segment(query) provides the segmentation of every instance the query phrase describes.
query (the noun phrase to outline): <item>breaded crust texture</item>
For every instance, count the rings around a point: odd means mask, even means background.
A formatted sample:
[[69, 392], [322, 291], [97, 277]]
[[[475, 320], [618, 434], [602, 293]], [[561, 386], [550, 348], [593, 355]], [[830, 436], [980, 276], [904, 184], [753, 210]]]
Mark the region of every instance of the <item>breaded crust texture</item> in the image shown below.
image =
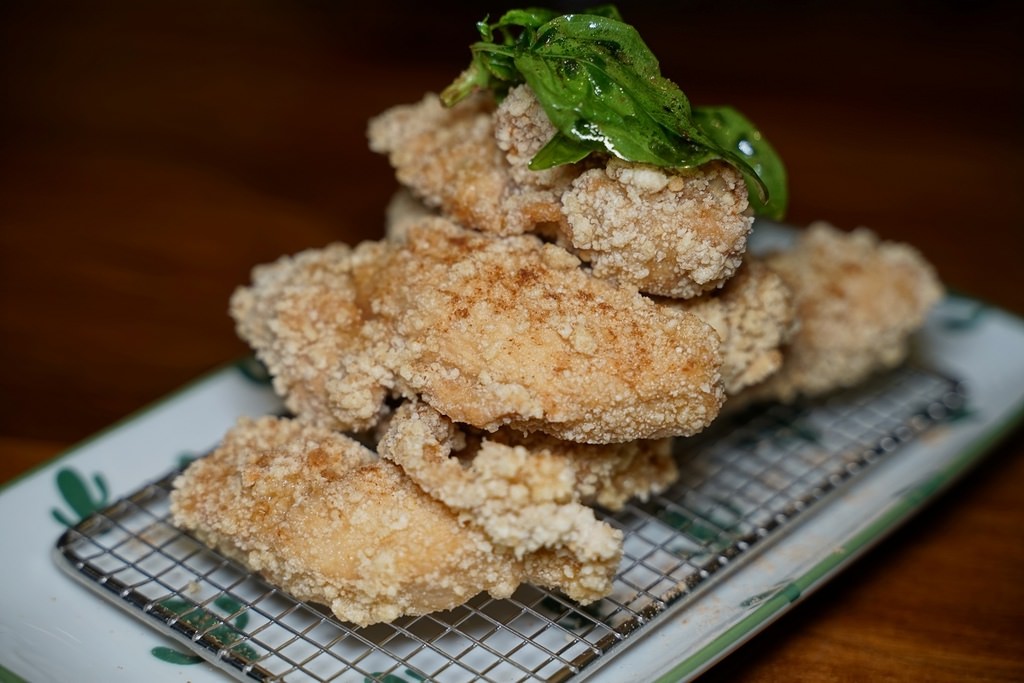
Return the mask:
[[595, 158], [538, 172], [527, 168], [532, 157], [556, 132], [528, 86], [513, 88], [499, 105], [482, 93], [447, 110], [435, 95], [427, 95], [419, 103], [392, 108], [372, 121], [368, 132], [371, 148], [388, 156], [399, 181], [432, 208], [465, 227], [501, 235], [534, 232], [550, 236], [592, 266], [596, 276], [631, 284], [646, 293], [684, 299], [715, 289], [733, 275], [741, 262], [753, 220], [744, 181], [738, 172], [726, 164], [711, 163], [698, 168], [671, 171], [614, 159]]
[[456, 607], [483, 590], [496, 597], [508, 597], [522, 581], [559, 589], [574, 599], [587, 603], [608, 593], [621, 551], [619, 532], [609, 529], [612, 548], [603, 556], [585, 564], [556, 544], [530, 553], [493, 543], [485, 532], [424, 491], [397, 467], [344, 435], [292, 420], [269, 417], [241, 420], [212, 454], [195, 462], [175, 482], [170, 506], [175, 524], [194, 533], [200, 540], [248, 566], [299, 599], [325, 604], [341, 619], [364, 625]]
[[721, 339], [722, 373], [726, 393], [731, 396], [768, 378], [780, 368], [783, 362], [782, 345], [789, 340], [799, 326], [792, 292], [779, 275], [759, 259], [748, 256], [741, 268], [722, 288], [699, 297], [673, 304], [696, 315], [713, 327]]
[[793, 293], [799, 326], [783, 348], [783, 364], [777, 373], [740, 395], [743, 401], [758, 400], [791, 401], [800, 396], [814, 396], [859, 383], [872, 374], [898, 365], [907, 358], [913, 333], [923, 325], [926, 316], [944, 291], [931, 265], [910, 245], [883, 241], [864, 227], [847, 233], [820, 221], [803, 231], [794, 247], [766, 257], [766, 265], [778, 274]]
[[343, 430], [364, 429], [380, 421], [388, 395], [419, 398], [453, 420], [489, 431], [505, 426], [585, 443], [612, 443], [700, 432], [716, 415], [724, 397], [720, 379], [719, 337], [699, 316], [653, 302], [632, 288], [593, 277], [566, 250], [530, 235], [501, 237], [463, 229], [443, 219], [427, 217], [405, 228], [402, 241], [368, 242], [351, 249], [340, 245], [303, 253], [256, 270], [252, 286], [236, 291], [231, 308], [241, 334], [267, 365], [292, 411], [321, 425]]
[[254, 269], [251, 284], [235, 291], [229, 306], [240, 336], [266, 365], [293, 418], [241, 419], [212, 454], [193, 463], [175, 482], [170, 502], [174, 523], [299, 598], [327, 605], [341, 619], [365, 625], [456, 607], [482, 591], [501, 599], [527, 581], [587, 604], [610, 594], [623, 550], [623, 534], [590, 506], [615, 510], [664, 491], [678, 478], [672, 438], [700, 433], [726, 407], [819, 394], [852, 384], [902, 361], [941, 288], [930, 267], [913, 248], [883, 242], [865, 229], [847, 233], [815, 223], [787, 250], [764, 257], [745, 256], [752, 219], [744, 178], [732, 166], [714, 161], [693, 169], [662, 169], [594, 153], [578, 163], [534, 172], [529, 161], [556, 133], [539, 102], [526, 85], [513, 88], [500, 102], [481, 92], [446, 110], [436, 95], [380, 114], [369, 126], [370, 147], [388, 156], [403, 190], [391, 201], [384, 240], [306, 250]]

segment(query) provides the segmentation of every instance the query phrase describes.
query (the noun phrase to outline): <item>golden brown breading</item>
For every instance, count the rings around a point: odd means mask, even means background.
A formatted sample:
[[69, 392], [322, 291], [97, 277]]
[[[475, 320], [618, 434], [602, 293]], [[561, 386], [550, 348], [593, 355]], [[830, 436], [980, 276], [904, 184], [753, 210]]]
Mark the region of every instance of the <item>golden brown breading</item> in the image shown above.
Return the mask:
[[[647, 501], [654, 495], [662, 493], [678, 479], [678, 469], [673, 449], [674, 438], [643, 439], [611, 444], [587, 444], [563, 440], [538, 432], [525, 434], [506, 427], [490, 433], [458, 423], [444, 446], [452, 449], [452, 455], [466, 467], [485, 446], [494, 453], [502, 449], [525, 449], [528, 458], [540, 454], [547, 458], [563, 462], [572, 472], [574, 498], [587, 505], [597, 505], [612, 511], [619, 511], [631, 500]], [[392, 413], [378, 425], [373, 443], [380, 442], [396, 415]]]
[[447, 110], [435, 95], [426, 95], [419, 103], [394, 107], [370, 122], [368, 133], [371, 149], [388, 155], [400, 183], [415, 189], [416, 193], [429, 207], [439, 209], [457, 223], [506, 235], [500, 202], [511, 180], [503, 154], [494, 141], [492, 116], [494, 105], [489, 96], [477, 95]]
[[420, 103], [393, 108], [372, 121], [368, 131], [372, 149], [388, 154], [399, 180], [432, 207], [466, 227], [503, 235], [536, 232], [552, 237], [590, 264], [597, 276], [629, 283], [650, 294], [687, 298], [715, 288], [732, 276], [741, 261], [752, 222], [746, 187], [740, 174], [726, 164], [714, 163], [695, 169], [672, 171], [600, 157], [539, 172], [528, 170], [528, 162], [555, 132], [528, 86], [513, 88], [497, 108], [481, 94], [446, 111], [435, 96], [428, 95]]
[[379, 454], [400, 466], [405, 473], [425, 491], [459, 514], [459, 520], [475, 523], [498, 545], [511, 549], [517, 558], [543, 548], [564, 548], [582, 564], [617, 562], [621, 552], [622, 533], [607, 524], [597, 520], [592, 509], [580, 504], [574, 495], [575, 473], [567, 460], [554, 458], [546, 453], [533, 453], [522, 447], [509, 447], [484, 440], [474, 458], [466, 465], [449, 455], [458, 432], [452, 423], [425, 404], [406, 403], [396, 411], [378, 446]]
[[583, 259], [591, 263], [596, 276], [634, 283], [645, 292], [677, 298], [690, 298], [719, 286], [732, 276], [741, 263], [752, 224], [744, 181], [736, 170], [724, 163], [710, 163], [695, 169], [670, 171], [613, 159], [603, 168], [586, 171], [575, 180], [570, 190], [561, 197], [567, 219], [566, 238]]
[[362, 431], [374, 426], [385, 412], [389, 372], [380, 368], [374, 358], [381, 352], [380, 343], [385, 337], [384, 326], [368, 317], [358, 301], [351, 270], [359, 260], [372, 259], [375, 252], [383, 252], [383, 247], [370, 243], [359, 246], [358, 253], [345, 244], [333, 244], [321, 250], [311, 250], [253, 269], [253, 288], [240, 288], [232, 295], [230, 308], [240, 337], [251, 345], [270, 371], [276, 392], [283, 397], [290, 412], [314, 419], [322, 425], [346, 431]]
[[839, 388], [853, 386], [875, 372], [896, 366], [907, 357], [911, 334], [921, 327], [929, 310], [942, 297], [942, 288], [931, 266], [909, 245], [881, 241], [864, 227], [847, 233], [821, 221], [808, 227], [793, 248], [768, 256], [765, 263], [780, 275], [794, 295], [800, 326], [785, 348], [782, 368], [763, 383], [739, 394], [744, 403], [753, 400], [791, 401], [799, 396], [814, 396]]
[[[555, 214], [560, 213], [558, 206], [558, 196], [589, 164], [568, 164], [537, 171], [528, 168], [530, 161], [551, 139], [558, 132], [551, 123], [533, 92], [527, 85], [521, 85], [511, 89], [495, 110], [493, 116], [494, 136], [498, 147], [504, 152], [511, 178], [522, 188], [551, 191], [546, 197], [554, 207]], [[560, 217], [551, 220], [561, 221]]]
[[[781, 346], [798, 326], [791, 292], [779, 275], [754, 256], [748, 255], [735, 275], [721, 287], [698, 297], [682, 300], [660, 300], [660, 305], [671, 305], [694, 313], [714, 328], [721, 340], [722, 368], [721, 372], [726, 395], [734, 395], [746, 387], [762, 381], [779, 368], [782, 362]], [[400, 241], [404, 239], [406, 227], [434, 214], [405, 189], [394, 194], [387, 211], [387, 235], [389, 240]]]
[[719, 339], [712, 329], [695, 315], [656, 304], [634, 290], [591, 277], [567, 251], [528, 235], [503, 238], [463, 229], [441, 218], [428, 218], [407, 227], [404, 241], [363, 243], [353, 250], [337, 247], [307, 252], [255, 271], [253, 286], [236, 293], [232, 307], [241, 336], [252, 344], [297, 414], [341, 431], [367, 427], [382, 416], [385, 393], [421, 399], [454, 420], [491, 431], [505, 425], [524, 431], [541, 431], [560, 438], [587, 443], [607, 443], [696, 433], [715, 417], [724, 397], [719, 378]]
[[[633, 494], [647, 495], [666, 487], [677, 474], [665, 440], [646, 448], [640, 445], [580, 446], [547, 438], [530, 441], [530, 446], [496, 441], [486, 437], [463, 449], [466, 436], [449, 420], [423, 403], [412, 402], [401, 405], [391, 418], [378, 446], [378, 453], [398, 464], [422, 489], [459, 513], [459, 519], [480, 526], [494, 543], [512, 549], [517, 557], [543, 548], [562, 549], [582, 565], [616, 563], [621, 553], [622, 533], [596, 518], [592, 510], [580, 503], [586, 499], [602, 499], [614, 506], [620, 506]], [[516, 439], [507, 431], [502, 435], [513, 443]]]
[[697, 315], [715, 329], [722, 341], [721, 351], [723, 359], [722, 374], [726, 393], [732, 397], [746, 387], [762, 381], [776, 371], [783, 363], [783, 354], [780, 347], [788, 340], [798, 326], [792, 293], [780, 276], [755, 257], [748, 256], [738, 272], [720, 289], [696, 298], [678, 302], [674, 304]]
[[530, 88], [524, 85], [511, 89], [495, 111], [493, 117], [494, 136], [498, 146], [504, 153], [510, 180], [501, 203], [503, 225], [508, 232], [534, 232], [550, 236], [571, 250], [573, 246], [564, 239], [566, 224], [561, 198], [579, 174], [599, 162], [591, 160], [536, 171], [529, 169], [529, 162], [556, 132]]
[[[663, 492], [678, 479], [678, 469], [672, 450], [673, 439], [669, 438], [636, 440], [611, 444], [582, 444], [555, 438], [539, 432], [524, 435], [504, 427], [483, 437], [488, 441], [510, 448], [524, 448], [531, 453], [544, 453], [567, 462], [574, 472], [574, 493], [583, 504], [596, 504], [613, 511], [620, 510], [631, 499], [646, 501], [653, 495]], [[480, 444], [473, 445], [472, 433], [466, 438], [471, 443], [457, 455], [462, 459], [471, 458], [478, 452]]]
[[496, 597], [507, 597], [524, 581], [562, 590], [570, 597], [587, 603], [609, 593], [618, 555], [602, 563], [580, 564], [558, 548], [518, 556], [492, 543], [477, 526], [462, 521], [441, 502], [426, 494], [396, 467], [345, 436], [291, 420], [267, 417], [257, 420], [241, 419], [214, 453], [193, 463], [175, 482], [170, 503], [175, 524], [193, 532], [200, 540], [248, 566], [297, 598], [328, 605], [339, 618], [363, 625], [455, 607], [483, 590]]

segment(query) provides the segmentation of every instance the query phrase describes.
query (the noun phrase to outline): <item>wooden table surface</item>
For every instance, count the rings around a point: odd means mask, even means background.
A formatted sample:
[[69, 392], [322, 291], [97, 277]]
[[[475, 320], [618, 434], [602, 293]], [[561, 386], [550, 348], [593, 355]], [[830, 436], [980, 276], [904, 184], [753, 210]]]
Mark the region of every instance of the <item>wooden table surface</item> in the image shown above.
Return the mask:
[[[384, 205], [396, 185], [386, 161], [367, 150], [364, 124], [372, 114], [444, 86], [465, 65], [474, 21], [505, 6], [470, 8], [454, 3], [375, 3], [355, 9], [331, 2], [4, 2], [0, 7], [0, 481], [6, 481], [221, 363], [245, 353], [225, 312], [228, 296], [255, 264], [310, 246], [380, 236]], [[950, 285], [1023, 315], [1021, 189], [1024, 184], [1024, 86], [1019, 68], [1021, 20], [1012, 3], [802, 3], [790, 9], [738, 1], [725, 10], [694, 2], [660, 16], [656, 3], [622, 4], [672, 77], [698, 105], [730, 102], [758, 123], [789, 164], [792, 200], [789, 221], [801, 225], [820, 217], [847, 228], [862, 224], [920, 247]], [[870, 554], [707, 675], [709, 680], [1024, 680], [1024, 436], [1019, 429], [964, 481]]]

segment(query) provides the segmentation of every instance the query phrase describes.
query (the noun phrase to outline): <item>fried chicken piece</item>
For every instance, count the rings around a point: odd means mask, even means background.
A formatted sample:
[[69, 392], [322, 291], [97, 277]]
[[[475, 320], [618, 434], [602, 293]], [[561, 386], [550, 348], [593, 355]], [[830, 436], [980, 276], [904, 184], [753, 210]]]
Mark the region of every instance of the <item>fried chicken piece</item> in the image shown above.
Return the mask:
[[912, 246], [884, 241], [865, 228], [845, 233], [824, 222], [811, 224], [792, 248], [766, 257], [766, 264], [781, 276], [794, 295], [800, 326], [784, 348], [782, 368], [764, 382], [739, 394], [742, 401], [765, 400], [791, 401], [800, 396], [814, 396], [861, 382], [872, 373], [897, 366], [908, 356], [912, 333], [921, 327], [929, 310], [942, 297], [943, 289], [933, 269]]
[[[781, 346], [798, 326], [791, 292], [779, 275], [765, 265], [756, 257], [748, 255], [736, 274], [720, 288], [691, 299], [673, 300], [670, 304], [695, 314], [713, 327], [721, 339], [722, 375], [726, 395], [733, 396], [746, 387], [762, 381], [778, 369], [782, 363]], [[389, 240], [403, 241], [406, 227], [433, 213], [407, 190], [401, 190], [394, 195], [387, 209], [387, 235]]]
[[778, 370], [783, 362], [782, 346], [799, 327], [792, 293], [781, 277], [758, 259], [748, 256], [736, 275], [720, 289], [702, 296], [673, 304], [697, 315], [715, 329], [722, 341], [721, 349], [723, 360], [722, 373], [725, 390], [728, 396], [735, 395], [745, 388], [764, 380]]
[[507, 230], [518, 232], [535, 232], [557, 240], [563, 247], [573, 250], [571, 242], [565, 239], [568, 225], [562, 204], [562, 197], [581, 173], [601, 163], [591, 159], [537, 171], [528, 168], [530, 161], [557, 132], [530, 88], [523, 85], [511, 89], [493, 114], [493, 135], [499, 149], [504, 153], [510, 181], [501, 202], [502, 220]]
[[575, 474], [569, 460], [552, 458], [548, 453], [532, 453], [523, 447], [509, 447], [484, 440], [476, 456], [466, 466], [450, 456], [458, 432], [452, 423], [425, 404], [407, 403], [398, 409], [378, 446], [380, 455], [394, 462], [425, 491], [459, 514], [459, 519], [477, 524], [497, 544], [512, 550], [517, 558], [543, 548], [566, 548], [569, 554], [583, 564], [617, 562], [621, 555], [622, 533], [607, 524], [597, 520], [592, 510], [574, 500]]
[[551, 192], [545, 197], [555, 208], [555, 215], [551, 220], [559, 222], [558, 195], [567, 188], [580, 173], [595, 164], [568, 164], [537, 171], [528, 168], [530, 161], [557, 132], [529, 86], [522, 85], [511, 89], [495, 110], [493, 116], [493, 136], [498, 147], [504, 154], [512, 180], [522, 189]]
[[418, 104], [394, 107], [370, 122], [368, 133], [371, 149], [388, 155], [399, 182], [414, 189], [419, 197], [431, 208], [438, 209], [457, 223], [500, 234], [508, 234], [503, 225], [501, 201], [510, 182], [507, 165], [494, 139], [492, 118], [494, 106], [493, 100], [483, 95], [474, 96], [451, 108], [445, 108], [435, 95], [426, 95]]
[[539, 432], [524, 434], [503, 428], [482, 438], [479, 433], [467, 435], [468, 446], [457, 454], [463, 460], [474, 457], [485, 441], [511, 448], [524, 448], [530, 453], [547, 453], [553, 458], [564, 460], [574, 471], [574, 493], [582, 503], [599, 505], [609, 510], [618, 511], [631, 499], [646, 501], [653, 495], [661, 493], [678, 479], [678, 469], [672, 450], [673, 439], [669, 438], [636, 440], [610, 444], [583, 444], [555, 438]]
[[435, 95], [427, 95], [419, 104], [396, 107], [375, 118], [368, 127], [371, 149], [388, 155], [399, 179], [427, 204], [466, 227], [503, 235], [535, 232], [551, 237], [592, 265], [596, 276], [634, 285], [646, 293], [686, 299], [718, 287], [734, 274], [742, 259], [753, 221], [742, 175], [726, 164], [712, 162], [699, 168], [670, 171], [601, 156], [539, 172], [528, 170], [529, 159], [553, 136], [555, 130], [527, 85], [513, 88], [498, 106], [482, 94], [446, 110]]
[[583, 566], [617, 564], [622, 544], [622, 532], [597, 519], [592, 509], [582, 504], [583, 499], [601, 499], [619, 508], [629, 496], [663, 490], [677, 475], [666, 440], [645, 445], [579, 446], [547, 438], [530, 442], [530, 446], [496, 441], [485, 437], [465, 448], [466, 436], [452, 422], [422, 402], [408, 402], [399, 407], [390, 420], [377, 448], [381, 456], [393, 461], [425, 491], [458, 513], [460, 520], [480, 526], [494, 543], [512, 549], [516, 557], [545, 548], [563, 549]]
[[591, 277], [566, 250], [528, 235], [500, 237], [463, 229], [441, 218], [427, 218], [406, 227], [404, 241], [366, 242], [353, 249], [338, 246], [304, 253], [255, 270], [253, 286], [237, 291], [231, 304], [240, 335], [255, 348], [293, 411], [324, 426], [347, 431], [372, 426], [384, 413], [386, 395], [420, 398], [452, 420], [490, 431], [506, 425], [524, 432], [539, 431], [564, 439], [588, 443], [611, 443], [700, 432], [715, 416], [724, 398], [719, 377], [719, 339], [712, 329], [695, 315], [656, 304], [633, 289]]
[[565, 235], [582, 259], [591, 263], [595, 276], [634, 283], [645, 292], [678, 298], [690, 298], [719, 286], [732, 276], [741, 263], [752, 224], [744, 182], [739, 172], [724, 163], [710, 163], [698, 168], [671, 172], [656, 168], [612, 159], [605, 168], [586, 171], [573, 183], [571, 190], [563, 195], [562, 201], [568, 224]]
[[294, 414], [308, 417], [324, 426], [346, 431], [364, 431], [374, 426], [385, 413], [391, 372], [381, 367], [376, 357], [385, 353], [381, 346], [386, 340], [385, 326], [371, 318], [360, 304], [352, 274], [355, 264], [386, 250], [383, 246], [370, 243], [362, 246], [357, 253], [345, 244], [333, 244], [321, 250], [311, 250], [253, 269], [253, 288], [240, 288], [232, 295], [230, 307], [240, 337], [251, 344], [270, 372], [276, 392], [284, 398], [286, 407]]
[[174, 524], [192, 532], [203, 542], [256, 571], [298, 599], [326, 604], [340, 619], [364, 625], [456, 607], [483, 590], [498, 598], [508, 597], [522, 581], [562, 590], [571, 598], [588, 603], [609, 593], [618, 557], [603, 563], [580, 564], [559, 549], [516, 555], [510, 550], [493, 544], [478, 526], [459, 520], [455, 513], [419, 488], [395, 466], [344, 435], [291, 420], [269, 417], [254, 420], [242, 418], [214, 453], [193, 463], [175, 482], [170, 500]]
[[410, 230], [404, 248], [391, 250], [389, 262], [362, 280], [377, 314], [392, 321], [407, 350], [398, 372], [404, 396], [422, 395], [425, 401], [453, 420], [489, 430], [505, 424], [523, 431], [540, 431], [565, 439], [596, 444], [698, 432], [714, 417], [722, 394], [718, 382], [718, 345], [714, 334], [695, 316], [660, 307], [633, 291], [589, 276], [566, 251], [528, 236], [498, 238], [463, 230], [435, 219]]

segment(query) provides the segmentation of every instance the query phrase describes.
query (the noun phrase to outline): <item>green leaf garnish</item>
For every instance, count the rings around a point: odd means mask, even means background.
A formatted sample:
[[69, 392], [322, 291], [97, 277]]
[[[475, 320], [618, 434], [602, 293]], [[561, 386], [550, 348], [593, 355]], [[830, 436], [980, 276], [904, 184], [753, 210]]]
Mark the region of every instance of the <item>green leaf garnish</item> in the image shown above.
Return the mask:
[[678, 169], [695, 167], [714, 160], [723, 160], [741, 171], [747, 183], [752, 207], [760, 214], [781, 219], [787, 203], [786, 175], [781, 160], [757, 129], [736, 110], [724, 107], [692, 109], [686, 95], [672, 82], [661, 75], [658, 61], [633, 27], [623, 22], [615, 6], [601, 5], [581, 14], [561, 15], [546, 9], [519, 9], [509, 11], [493, 24], [484, 19], [476, 26], [482, 39], [471, 46], [472, 64], [440, 95], [444, 104], [450, 107], [481, 88], [491, 90], [500, 101], [512, 86], [528, 83], [558, 133], [531, 160], [530, 169], [539, 170], [579, 161], [594, 152], [609, 154], [628, 161]]
[[692, 112], [694, 119], [703, 132], [720, 146], [745, 157], [749, 166], [766, 187], [767, 197], [766, 202], [752, 193], [750, 199], [755, 213], [777, 220], [783, 219], [788, 203], [788, 188], [786, 171], [781, 159], [767, 140], [748, 119], [731, 106], [695, 107]]

